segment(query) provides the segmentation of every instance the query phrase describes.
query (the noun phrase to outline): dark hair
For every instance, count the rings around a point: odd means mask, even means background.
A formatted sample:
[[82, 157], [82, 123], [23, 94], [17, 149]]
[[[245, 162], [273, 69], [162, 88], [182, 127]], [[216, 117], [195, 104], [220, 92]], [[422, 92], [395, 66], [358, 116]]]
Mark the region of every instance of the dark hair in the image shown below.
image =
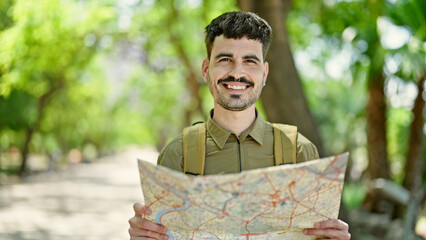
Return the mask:
[[205, 41], [207, 52], [208, 58], [210, 58], [212, 48], [215, 38], [223, 34], [225, 38], [239, 39], [245, 37], [249, 39], [256, 40], [262, 43], [262, 49], [264, 58], [265, 58], [269, 47], [272, 34], [272, 30], [268, 23], [263, 19], [254, 13], [248, 12], [235, 11], [233, 12], [228, 12], [223, 14], [211, 21], [211, 23], [205, 28], [206, 34]]

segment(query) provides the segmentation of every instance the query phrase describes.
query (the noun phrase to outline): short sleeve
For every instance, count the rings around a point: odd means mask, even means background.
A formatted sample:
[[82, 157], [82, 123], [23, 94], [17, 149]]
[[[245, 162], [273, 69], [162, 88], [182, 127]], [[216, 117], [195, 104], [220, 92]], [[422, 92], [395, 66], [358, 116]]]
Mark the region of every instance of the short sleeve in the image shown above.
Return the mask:
[[158, 157], [157, 164], [174, 170], [182, 172], [183, 170], [183, 163], [182, 142], [182, 137], [181, 135], [174, 139], [165, 146], [160, 153]]
[[297, 140], [297, 151], [296, 160], [299, 164], [299, 162], [304, 162], [312, 160], [320, 158], [319, 157], [319, 156], [316, 146], [305, 137], [302, 134], [298, 133]]

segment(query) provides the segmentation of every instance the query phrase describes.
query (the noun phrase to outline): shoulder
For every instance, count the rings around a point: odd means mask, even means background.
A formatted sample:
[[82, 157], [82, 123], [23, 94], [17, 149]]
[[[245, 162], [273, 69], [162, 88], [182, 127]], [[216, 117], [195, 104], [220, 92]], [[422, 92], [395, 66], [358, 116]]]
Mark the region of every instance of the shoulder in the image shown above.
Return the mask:
[[316, 146], [308, 139], [300, 133], [298, 133], [297, 138], [297, 154], [296, 159], [297, 157], [297, 162], [304, 162], [312, 160], [320, 158], [319, 157], [319, 156]]
[[182, 134], [180, 134], [180, 135], [174, 138], [169, 142], [165, 146], [160, 153], [158, 157], [157, 164], [163, 166], [179, 171], [182, 171], [182, 160], [183, 156], [182, 149]]

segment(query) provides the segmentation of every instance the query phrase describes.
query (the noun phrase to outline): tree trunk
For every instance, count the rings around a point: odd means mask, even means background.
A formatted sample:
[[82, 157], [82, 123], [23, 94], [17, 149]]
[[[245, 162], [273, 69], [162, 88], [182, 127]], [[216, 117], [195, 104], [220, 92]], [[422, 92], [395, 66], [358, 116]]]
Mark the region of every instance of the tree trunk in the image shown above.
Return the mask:
[[[371, 61], [368, 76], [368, 89], [369, 97], [367, 105], [367, 137], [368, 165], [367, 174], [370, 179], [382, 178], [386, 179], [390, 178], [387, 150], [386, 129], [386, 98], [384, 92], [384, 85], [385, 81], [383, 73], [383, 67], [385, 63], [384, 56], [384, 51], [381, 45], [377, 27], [377, 20], [383, 13], [384, 0], [378, 0], [374, 1], [367, 1], [366, 4], [371, 16], [370, 25], [368, 31], [369, 35], [366, 39], [368, 42], [368, 48], [366, 53]], [[377, 192], [370, 189], [362, 206], [368, 210], [375, 212], [380, 212], [393, 213], [394, 209], [394, 205]]]
[[[367, 120], [368, 124], [367, 131], [368, 158], [369, 162], [367, 172], [370, 179], [382, 178], [389, 179], [390, 177], [387, 153], [386, 126], [386, 106], [384, 90], [384, 78], [381, 71], [370, 71], [370, 75], [368, 91], [369, 91], [369, 98], [367, 106]], [[383, 212], [392, 214], [395, 206], [374, 190], [369, 190], [362, 206], [369, 211], [376, 212]]]
[[[406, 189], [410, 191], [411, 199], [411, 203], [413, 205], [411, 213], [412, 213], [406, 221], [409, 221], [408, 227], [409, 225], [414, 232], [415, 224], [421, 212], [424, 201], [425, 193], [421, 188], [422, 184], [422, 177], [424, 161], [423, 142], [424, 135], [423, 131], [424, 121], [423, 113], [425, 106], [425, 101], [423, 98], [425, 79], [425, 74], [419, 78], [417, 88], [418, 86], [418, 94], [415, 100], [412, 111], [414, 118], [410, 128], [410, 136], [405, 169], [405, 175], [403, 185]], [[399, 212], [401, 218], [405, 217], [407, 210]]]
[[22, 160], [18, 175], [22, 177], [27, 170], [27, 163], [29, 151], [29, 145], [31, 141], [34, 131], [34, 129], [32, 128], [28, 128], [26, 131], [25, 141], [22, 150]]
[[423, 151], [423, 139], [424, 135], [423, 130], [424, 122], [423, 113], [425, 105], [425, 101], [423, 98], [425, 79], [424, 74], [419, 80], [417, 85], [418, 89], [418, 94], [415, 101], [412, 111], [414, 118], [410, 128], [410, 133], [409, 146], [407, 154], [405, 172], [405, 177], [403, 182], [403, 186], [413, 194], [417, 192], [420, 188], [422, 183], [422, 176], [424, 156]]
[[380, 72], [379, 76], [375, 76], [376, 79], [371, 82], [369, 89], [369, 100], [367, 106], [367, 113], [368, 129], [367, 133], [368, 151], [369, 161], [368, 172], [370, 179], [382, 178], [389, 179], [389, 167], [387, 161], [387, 152], [386, 145], [387, 147], [386, 134], [386, 106], [384, 90], [384, 79]]
[[51, 87], [48, 92], [47, 92], [38, 99], [37, 108], [37, 116], [35, 121], [33, 125], [28, 128], [26, 132], [26, 136], [24, 144], [22, 148], [22, 160], [19, 172], [19, 176], [23, 176], [24, 174], [27, 170], [27, 163], [29, 152], [29, 146], [33, 136], [34, 132], [38, 130], [41, 124], [44, 114], [45, 109], [52, 97], [55, 92], [64, 86], [64, 79], [61, 77], [54, 86]]
[[[259, 0], [248, 3], [242, 0], [239, 3], [242, 10], [255, 12], [269, 23], [273, 30], [273, 37], [270, 49], [266, 59], [269, 63], [269, 74], [266, 87], [264, 89], [261, 98], [268, 121], [296, 125], [301, 133], [313, 142], [317, 146], [320, 156], [324, 156], [324, 152], [323, 147], [316, 124], [308, 106], [301, 82], [293, 58], [288, 40], [286, 28], [286, 17], [290, 8], [291, 0]], [[253, 9], [245, 9], [251, 7]]]
[[253, 6], [254, 0], [237, 0], [237, 4], [239, 8], [243, 11], [252, 12], [256, 12], [256, 11]]

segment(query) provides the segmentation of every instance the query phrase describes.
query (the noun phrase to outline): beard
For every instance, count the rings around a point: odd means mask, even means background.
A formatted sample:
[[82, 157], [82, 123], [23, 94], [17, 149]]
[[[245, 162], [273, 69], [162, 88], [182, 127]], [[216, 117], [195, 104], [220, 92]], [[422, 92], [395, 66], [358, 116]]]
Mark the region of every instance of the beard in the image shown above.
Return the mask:
[[[257, 87], [253, 82], [248, 80], [245, 78], [235, 79], [234, 77], [230, 77], [218, 80], [216, 85], [212, 80], [208, 74], [208, 82], [209, 88], [214, 98], [215, 102], [225, 109], [231, 111], [242, 111], [255, 104], [261, 93], [262, 89], [264, 85], [264, 79]], [[243, 94], [229, 94], [226, 89], [222, 87], [222, 83], [226, 82], [241, 82], [246, 83], [251, 86], [245, 90]]]

